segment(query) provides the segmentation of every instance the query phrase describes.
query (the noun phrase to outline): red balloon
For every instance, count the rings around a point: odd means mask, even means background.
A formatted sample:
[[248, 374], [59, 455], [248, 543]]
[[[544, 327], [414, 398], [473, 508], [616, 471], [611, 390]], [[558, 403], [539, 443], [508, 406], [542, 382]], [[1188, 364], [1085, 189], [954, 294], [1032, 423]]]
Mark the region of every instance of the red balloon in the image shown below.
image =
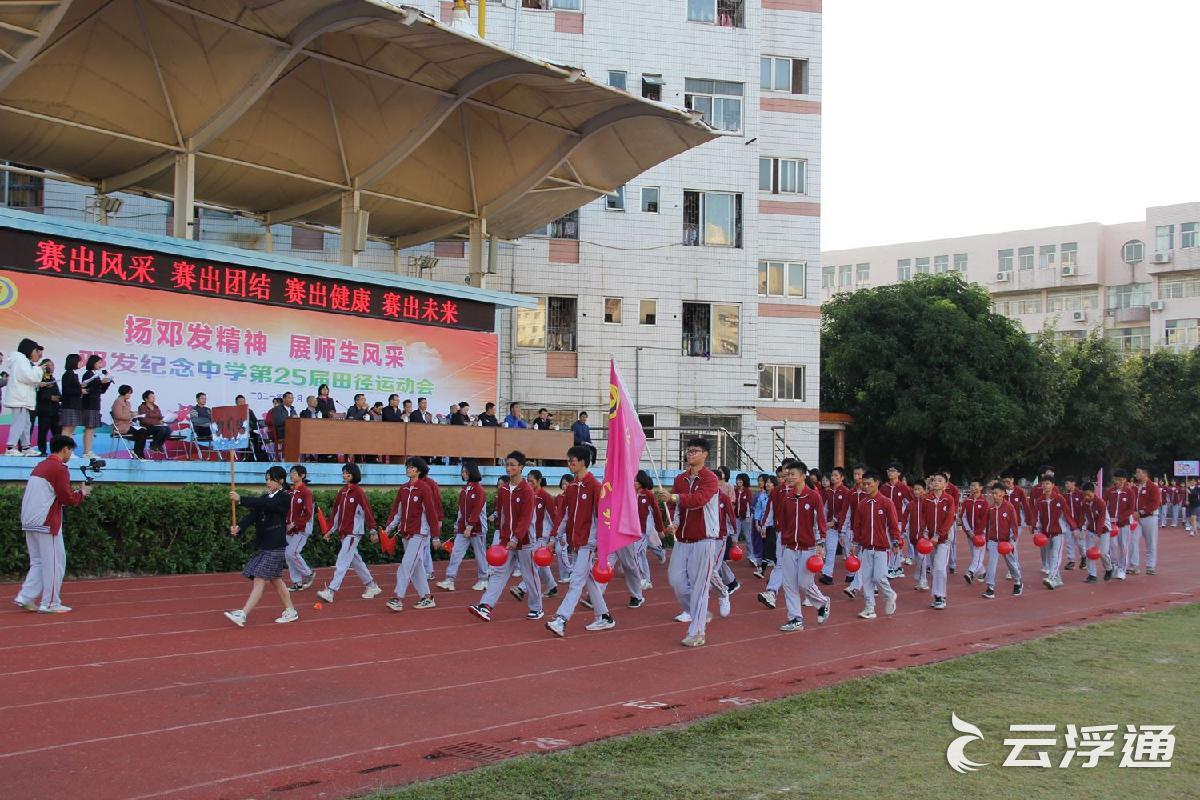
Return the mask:
[[997, 545], [997, 550], [1002, 555], [1007, 555], [1013, 552], [1014, 547], [1011, 541], [999, 541]]
[[1133, 529], [1137, 529], [1139, 525], [1138, 519], [1134, 518], [1130, 520], [1130, 528]]
[[1101, 553], [1098, 547], [1093, 546], [1086, 551], [1086, 555], [1088, 559], [1093, 561], [1101, 559]]
[[824, 567], [824, 559], [819, 555], [814, 554], [807, 559], [806, 564], [808, 571], [815, 574], [821, 572]]
[[976, 547], [984, 547], [986, 544], [986, 538], [984, 534], [975, 534], [972, 539], [973, 545]]
[[592, 576], [597, 583], [606, 584], [613, 578], [613, 569], [606, 563], [600, 562], [596, 562], [593, 567], [592, 572]]
[[1039, 532], [1034, 535], [1032, 540], [1034, 545], [1039, 548], [1045, 547], [1049, 542], [1049, 538], [1046, 534]]
[[728, 559], [732, 561], [741, 561], [744, 557], [745, 553], [742, 547], [738, 545], [733, 545], [730, 549], [728, 555]]
[[499, 567], [504, 565], [508, 559], [508, 548], [498, 544], [488, 548], [486, 552], [486, 559], [489, 564], [494, 567]]
[[845, 560], [845, 568], [848, 573], [857, 573], [861, 567], [861, 560], [856, 556], [850, 555]]
[[452, 538], [451, 540], [447, 540], [442, 543], [442, 547], [445, 552], [449, 555], [452, 553], [454, 545], [454, 541]]
[[1110, 537], [1114, 538], [1119, 535], [1119, 529], [1117, 526], [1113, 526], [1110, 530]]
[[548, 547], [543, 546], [536, 549], [533, 554], [533, 560], [536, 565], [540, 567], [547, 567], [553, 562], [553, 555], [551, 551]]
[[922, 537], [917, 540], [915, 547], [918, 552], [923, 555], [928, 555], [934, 551], [935, 547], [932, 541], [928, 538]]

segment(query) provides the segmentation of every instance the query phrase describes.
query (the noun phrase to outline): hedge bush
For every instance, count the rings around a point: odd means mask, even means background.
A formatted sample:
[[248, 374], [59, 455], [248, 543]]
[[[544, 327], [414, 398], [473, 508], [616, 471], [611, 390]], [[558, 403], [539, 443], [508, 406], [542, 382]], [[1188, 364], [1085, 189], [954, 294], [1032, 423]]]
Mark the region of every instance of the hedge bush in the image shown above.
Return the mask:
[[[231, 537], [228, 487], [194, 484], [176, 488], [138, 485], [96, 483], [95, 490], [81, 507], [66, 510], [65, 526], [69, 576], [99, 576], [117, 574], [168, 574], [240, 571], [252, 550], [252, 536]], [[0, 575], [18, 579], [28, 570], [25, 536], [20, 527], [20, 507], [24, 485], [0, 485]], [[306, 561], [314, 567], [334, 564], [339, 546], [336, 535], [324, 542], [316, 525], [304, 553]], [[395, 489], [365, 489], [378, 523], [384, 525], [395, 495]], [[441, 493], [444, 510], [443, 537], [451, 535], [457, 512], [458, 491], [446, 489]], [[393, 558], [385, 556], [366, 539], [359, 547], [367, 563], [395, 563], [402, 555], [400, 547]], [[331, 520], [336, 489], [314, 489], [314, 498]]]

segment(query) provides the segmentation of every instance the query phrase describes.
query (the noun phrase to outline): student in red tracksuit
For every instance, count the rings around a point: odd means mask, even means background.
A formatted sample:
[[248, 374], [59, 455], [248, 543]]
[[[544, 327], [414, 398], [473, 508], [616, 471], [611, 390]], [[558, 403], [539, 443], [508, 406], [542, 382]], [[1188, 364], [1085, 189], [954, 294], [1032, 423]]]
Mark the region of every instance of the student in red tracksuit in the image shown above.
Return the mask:
[[[1086, 538], [1084, 544], [1086, 548], [1096, 547], [1101, 556], [1100, 561], [1104, 570], [1104, 580], [1110, 580], [1114, 574], [1113, 562], [1109, 555], [1111, 521], [1104, 499], [1096, 493], [1096, 486], [1089, 482], [1084, 484], [1081, 490], [1083, 501], [1077, 521]], [[1087, 566], [1088, 572], [1087, 583], [1098, 583], [1096, 561], [1088, 560]]]
[[[887, 482], [880, 487], [880, 492], [891, 501], [899, 518], [904, 514], [908, 506], [915, 499], [910, 487], [903, 479], [900, 463], [894, 463], [887, 468]], [[889, 578], [904, 578], [903, 565], [913, 564], [915, 554], [910, 543], [906, 541], [902, 544], [901, 551], [889, 554], [888, 564]]]
[[947, 603], [948, 579], [948, 569], [952, 544], [951, 537], [957, 510], [954, 500], [945, 488], [948, 482], [945, 473], [935, 472], [928, 480], [930, 491], [921, 502], [925, 505], [925, 515], [928, 519], [928, 535], [933, 540], [934, 550], [930, 557], [931, 576], [933, 600], [932, 609], [945, 610]]
[[443, 546], [440, 540], [442, 524], [445, 516], [444, 509], [441, 502], [441, 488], [435, 481], [427, 475], [421, 479], [429, 488], [435, 501], [435, 507], [431, 509], [434, 515], [429, 540], [426, 545], [423, 559], [428, 579], [433, 581], [434, 575], [434, 566], [431, 553], [434, 546]]
[[[377, 524], [368, 500], [360, 485], [361, 473], [359, 466], [354, 463], [347, 463], [342, 466], [343, 485], [335, 499], [333, 519], [330, 524], [330, 533], [336, 532], [341, 539], [341, 543], [333, 577], [328, 586], [317, 593], [318, 598], [331, 604], [348, 570], [353, 568], [366, 587], [362, 597], [369, 600], [377, 596], [383, 591], [375, 581], [358, 551], [358, 546], [366, 531], [370, 531], [372, 544], [378, 542]], [[323, 537], [328, 540], [329, 532]]]
[[[637, 473], [635, 480], [638, 486], [637, 495], [640, 522], [644, 544], [641, 554], [643, 572], [649, 577], [648, 553], [653, 552], [660, 564], [666, 562], [666, 552], [662, 544], [661, 537], [665, 524], [660, 504], [654, 495], [652, 478], [644, 469]], [[653, 587], [647, 576], [643, 591]]]
[[1143, 466], [1135, 469], [1135, 492], [1136, 512], [1139, 519], [1140, 537], [1133, 535], [1132, 540], [1132, 558], [1129, 571], [1136, 573], [1139, 562], [1139, 539], [1145, 543], [1146, 557], [1146, 575], [1156, 575], [1159, 514], [1162, 503], [1161, 487], [1150, 476], [1149, 468]]
[[[570, 550], [567, 543], [565, 534], [557, 533], [555, 552], [559, 572], [558, 583], [563, 584], [569, 583], [571, 579], [572, 565]], [[573, 477], [569, 472], [560, 478], [559, 486], [560, 492], [556, 498], [556, 516], [560, 523], [565, 514], [565, 488], [572, 482]], [[664, 556], [661, 560], [665, 561], [665, 551]]]
[[803, 483], [803, 472], [794, 464], [785, 474], [794, 490], [787, 501], [781, 505], [777, 522], [781, 538], [779, 571], [782, 576], [781, 582], [787, 607], [788, 619], [779, 629], [785, 632], [803, 630], [802, 607], [805, 596], [818, 608], [817, 621], [822, 624], [828, 619], [831, 607], [829, 599], [820, 590], [807, 566], [808, 559], [820, 552], [820, 539], [828, 534], [823, 501], [817, 491]]
[[422, 457], [409, 457], [405, 463], [408, 482], [400, 487], [396, 495], [385, 530], [389, 534], [398, 530], [403, 540], [404, 550], [402, 560], [397, 569], [395, 595], [387, 601], [387, 607], [394, 612], [403, 611], [403, 598], [411, 581], [420, 598], [413, 608], [420, 609], [434, 608], [436, 604], [429, 589], [429, 576], [426, 571], [425, 557], [430, 547], [431, 537], [436, 535], [440, 515], [436, 508], [441, 505], [427, 481], [428, 464]]
[[297, 464], [290, 469], [289, 478], [292, 488], [289, 512], [285, 529], [287, 545], [285, 555], [292, 584], [287, 588], [292, 592], [307, 590], [315, 580], [315, 574], [305, 561], [302, 555], [303, 549], [312, 533], [315, 509], [313, 495], [308, 486], [306, 469], [304, 465]]
[[902, 549], [913, 551], [914, 575], [914, 591], [924, 591], [928, 589], [927, 576], [929, 569], [930, 557], [920, 553], [916, 548], [919, 539], [928, 537], [929, 521], [923, 501], [927, 490], [926, 481], [917, 478], [908, 486], [913, 498], [898, 515], [903, 540]]
[[879, 475], [873, 471], [866, 471], [863, 476], [863, 485], [866, 495], [854, 512], [853, 521], [855, 551], [861, 562], [860, 572], [864, 598], [864, 609], [858, 616], [864, 619], [876, 619], [874, 592], [878, 589], [885, 596], [885, 614], [892, 615], [896, 608], [897, 595], [888, 582], [887, 563], [889, 551], [898, 551], [900, 547], [900, 531], [896, 509], [890, 500], [879, 491]]
[[[797, 490], [787, 478], [792, 467], [797, 467], [803, 472], [807, 472], [803, 462], [789, 458], [783, 461], [778, 471], [780, 482], [771, 492], [764, 521], [771, 534], [770, 562], [777, 566], [781, 535], [778, 522], [778, 515], [783, 506]], [[773, 569], [764, 591], [758, 594], [757, 600], [771, 610], [776, 607], [777, 594], [782, 584], [782, 574]]]
[[493, 610], [518, 564], [523, 575], [528, 577], [528, 620], [536, 620], [544, 617], [540, 579], [532, 559], [533, 541], [530, 535], [535, 505], [535, 491], [522, 475], [527, 457], [521, 451], [513, 451], [505, 458], [505, 469], [510, 481], [498, 488], [496, 504], [499, 516], [498, 543], [509, 551], [505, 563], [492, 569], [489, 575], [488, 585], [479, 603], [468, 608], [469, 612], [485, 622], [491, 621]]
[[[995, 599], [995, 583], [998, 561], [1003, 557], [1010, 572], [1015, 579], [1012, 595], [1019, 596], [1023, 591], [1020, 565], [1014, 548], [1022, 514], [1008, 499], [1010, 489], [1001, 482], [994, 482], [990, 490], [990, 504], [984, 529], [988, 559], [985, 576], [986, 586], [982, 596], [987, 599]], [[999, 542], [1007, 542], [1013, 545], [1013, 550], [1006, 554], [1000, 555]]]
[[559, 531], [565, 538], [574, 555], [570, 584], [553, 618], [546, 623], [546, 628], [557, 637], [564, 637], [567, 625], [586, 588], [595, 619], [584, 628], [589, 631], [610, 630], [616, 623], [610, 613], [604, 597], [606, 584], [598, 583], [593, 576], [597, 541], [597, 522], [598, 506], [602, 485], [589, 470], [593, 451], [582, 444], [568, 449], [567, 462], [574, 478], [562, 495], [564, 512], [559, 521]]
[[1037, 503], [1034, 518], [1034, 531], [1042, 533], [1049, 537], [1049, 542], [1043, 549], [1046, 554], [1045, 562], [1049, 573], [1042, 583], [1050, 590], [1063, 586], [1060, 570], [1064, 537], [1072, 535], [1077, 525], [1066, 500], [1054, 485], [1054, 478], [1050, 475], [1043, 475], [1041, 479], [1041, 493]]
[[1116, 469], [1113, 475], [1113, 485], [1105, 492], [1104, 499], [1113, 525], [1117, 526], [1118, 534], [1116, 541], [1115, 566], [1115, 578], [1124, 581], [1131, 565], [1133, 536], [1131, 524], [1137, 520], [1136, 505], [1136, 494], [1132, 486], [1128, 485], [1128, 472], [1123, 469]]
[[746, 542], [747, 551], [751, 550], [752, 542], [751, 532], [752, 526], [752, 512], [753, 494], [749, 475], [742, 473], [736, 475], [733, 502], [736, 521], [736, 532], [732, 543], [737, 544], [739, 540]]
[[830, 487], [826, 494], [826, 515], [832, 530], [826, 538], [823, 569], [819, 579], [823, 585], [833, 585], [834, 564], [839, 544], [844, 556], [849, 553], [851, 536], [851, 507], [854, 497], [854, 491], [845, 484], [845, 471], [843, 467], [834, 467], [830, 473]]
[[983, 574], [986, 543], [982, 546], [977, 546], [974, 542], [975, 536], [984, 534], [987, 520], [987, 514], [991, 504], [983, 492], [983, 487], [981, 479], [973, 479], [970, 483], [970, 493], [961, 506], [960, 517], [963, 531], [971, 542], [972, 558], [970, 566], [964, 575], [965, 582], [969, 585]]
[[728, 556], [729, 550], [736, 540], [737, 523], [734, 502], [728, 495], [721, 493], [719, 501], [721, 520], [721, 532], [724, 548], [722, 552], [722, 559], [717, 571], [713, 588], [717, 590], [719, 600], [722, 596], [726, 599], [719, 605], [721, 616], [728, 616], [728, 598], [741, 588], [729, 563]]
[[[1086, 565], [1084, 538], [1082, 531], [1078, 528], [1064, 541], [1064, 569], [1071, 570], [1075, 568], [1075, 562], [1079, 561], [1079, 568], [1083, 569]], [[1081, 521], [1084, 499], [1083, 493], [1075, 476], [1065, 476], [1062, 492], [1072, 516], [1078, 525]]]
[[[957, 546], [958, 520], [957, 516], [950, 528], [948, 572], [953, 575], [956, 571], [957, 559]], [[954, 503], [956, 511], [961, 507], [962, 498], [960, 489], [953, 481], [951, 474], [947, 469], [940, 472], [945, 476], [946, 482], [945, 492], [950, 496]]]
[[[535, 550], [542, 547], [552, 548], [557, 534], [559, 520], [557, 500], [546, 489], [546, 479], [540, 470], [534, 469], [529, 472], [528, 479], [535, 492], [535, 509], [531, 524]], [[550, 565], [543, 567], [537, 567], [544, 591], [545, 599], [558, 595], [558, 587]], [[518, 600], [524, 600], [528, 587], [523, 579], [518, 585], [509, 589], [510, 593]]]
[[486, 560], [486, 544], [487, 520], [486, 497], [482, 484], [482, 477], [477, 464], [465, 460], [461, 467], [460, 474], [464, 484], [459, 496], [458, 511], [455, 523], [455, 536], [450, 560], [445, 579], [436, 585], [443, 590], [454, 591], [457, 574], [468, 547], [473, 551], [477, 566], [477, 581], [472, 588], [476, 591], [486, 590], [487, 576], [490, 570]]

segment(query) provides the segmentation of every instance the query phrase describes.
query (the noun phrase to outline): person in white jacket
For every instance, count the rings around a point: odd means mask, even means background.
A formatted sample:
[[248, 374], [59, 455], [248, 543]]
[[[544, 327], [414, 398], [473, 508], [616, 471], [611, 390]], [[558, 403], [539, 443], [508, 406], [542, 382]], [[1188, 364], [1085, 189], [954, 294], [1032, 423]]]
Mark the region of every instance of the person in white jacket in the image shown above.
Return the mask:
[[31, 339], [25, 337], [18, 345], [17, 352], [11, 355], [5, 364], [9, 379], [3, 399], [4, 408], [11, 418], [8, 435], [7, 456], [35, 456], [40, 454], [29, 444], [32, 425], [32, 414], [36, 406], [36, 392], [44, 377], [43, 370], [37, 363], [42, 356], [43, 348]]

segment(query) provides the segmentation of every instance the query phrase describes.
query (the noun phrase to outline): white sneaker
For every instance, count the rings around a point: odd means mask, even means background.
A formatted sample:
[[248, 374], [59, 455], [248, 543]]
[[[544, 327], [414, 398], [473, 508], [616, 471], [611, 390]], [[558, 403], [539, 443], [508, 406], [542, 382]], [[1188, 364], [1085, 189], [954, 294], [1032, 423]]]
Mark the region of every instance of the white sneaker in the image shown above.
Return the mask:
[[562, 617], [556, 615], [553, 619], [545, 623], [546, 628], [555, 635], [561, 638], [565, 636], [565, 630], [566, 620]]
[[327, 588], [317, 591], [317, 597], [321, 600], [328, 603], [334, 603], [334, 592]]
[[521, 578], [522, 576], [521, 570], [518, 568], [513, 570], [513, 576], [517, 578]]
[[11, 456], [18, 457], [22, 455], [22, 452], [16, 448], [8, 448], [5, 453], [6, 456]]
[[295, 608], [285, 609], [280, 617], [275, 620], [276, 623], [281, 624], [293, 622], [299, 620], [299, 615]]
[[382, 589], [376, 582], [367, 587], [363, 594], [360, 596], [364, 599], [372, 599], [382, 593]]
[[857, 615], [863, 619], [875, 619], [877, 616], [876, 612], [872, 609], [865, 609]]
[[246, 623], [246, 616], [242, 610], [238, 609], [238, 610], [224, 612], [224, 616], [239, 627], [244, 627]]
[[37, 457], [43, 455], [35, 448], [32, 447], [24, 449], [20, 454], [25, 457]]
[[455, 581], [450, 579], [446, 579], [437, 583], [436, 586], [441, 589], [448, 591], [455, 591]]
[[49, 606], [39, 606], [37, 610], [38, 613], [49, 614], [59, 614], [68, 613], [74, 610], [70, 607], [59, 603]]
[[645, 579], [641, 581], [640, 587], [643, 592], [652, 587], [651, 580]]
[[87, 452], [83, 454], [83, 458], [91, 460], [98, 458], [94, 452]]
[[486, 591], [488, 583], [482, 580], [475, 583], [472, 588], [473, 591]]
[[884, 610], [886, 615], [893, 615], [896, 609], [898, 595], [894, 591], [893, 593], [885, 597], [885, 606]]
[[718, 598], [718, 606], [720, 617], [728, 617], [731, 612], [730, 600], [727, 594]]
[[690, 613], [685, 611], [675, 617], [674, 620], [677, 622], [686, 623], [690, 623], [692, 620]]
[[616, 626], [615, 620], [609, 615], [602, 615], [586, 626], [584, 630], [591, 631], [599, 631], [611, 629]]

